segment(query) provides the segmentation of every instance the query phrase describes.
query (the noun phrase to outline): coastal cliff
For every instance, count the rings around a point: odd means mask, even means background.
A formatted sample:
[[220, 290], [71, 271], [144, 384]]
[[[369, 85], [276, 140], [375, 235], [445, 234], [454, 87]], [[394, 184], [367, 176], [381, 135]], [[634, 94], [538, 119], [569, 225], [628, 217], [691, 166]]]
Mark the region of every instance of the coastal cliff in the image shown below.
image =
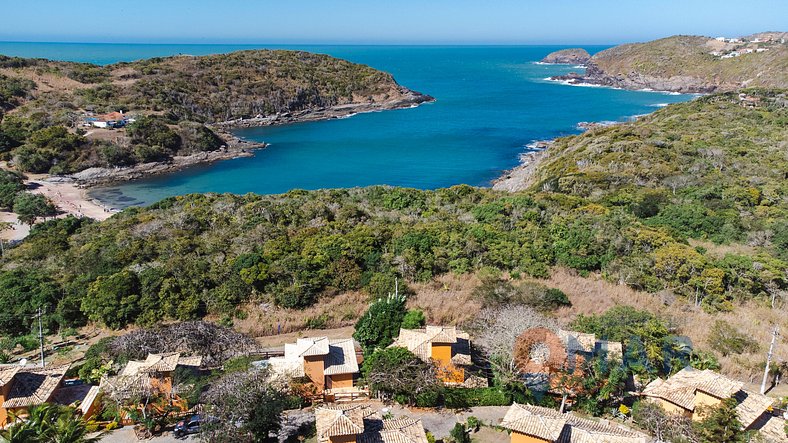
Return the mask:
[[3, 158], [20, 171], [72, 176], [83, 184], [134, 178], [192, 164], [248, 155], [249, 150], [266, 146], [241, 142], [228, 131], [234, 128], [336, 118], [363, 112], [412, 107], [434, 99], [398, 84], [390, 74], [369, 67], [324, 55], [295, 51], [250, 50], [218, 55], [165, 57], [102, 66], [80, 63], [0, 56], [0, 89], [10, 93], [0, 95], [0, 146]]
[[741, 38], [729, 39], [694, 36], [675, 36], [644, 43], [626, 44], [611, 48], [594, 55], [586, 64], [587, 68], [584, 74], [571, 74], [552, 78], [574, 84], [590, 84], [629, 89], [647, 89], [685, 93], [705, 93], [729, 91], [747, 87], [762, 87], [783, 88], [788, 87], [788, 46], [785, 42], [785, 33], [763, 33]]
[[580, 48], [570, 48], [553, 52], [549, 54], [541, 60], [542, 63], [553, 64], [586, 64], [592, 56], [584, 49]]

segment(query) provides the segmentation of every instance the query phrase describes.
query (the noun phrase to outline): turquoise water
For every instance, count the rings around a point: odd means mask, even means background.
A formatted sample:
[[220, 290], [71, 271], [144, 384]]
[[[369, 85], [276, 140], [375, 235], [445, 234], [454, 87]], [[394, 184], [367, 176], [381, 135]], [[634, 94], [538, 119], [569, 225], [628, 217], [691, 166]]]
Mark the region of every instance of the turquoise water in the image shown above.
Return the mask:
[[[484, 47], [376, 46], [268, 46], [325, 53], [391, 72], [400, 83], [412, 89], [434, 96], [438, 101], [417, 108], [357, 115], [351, 118], [236, 131], [242, 138], [270, 143], [270, 148], [256, 151], [254, 157], [231, 160], [92, 191], [94, 196], [113, 206], [147, 204], [168, 196], [197, 192], [279, 193], [294, 189], [316, 189], [384, 184], [429, 189], [461, 184], [486, 186], [504, 171], [517, 165], [519, 156], [532, 141], [579, 133], [577, 123], [583, 121], [618, 121], [654, 111], [661, 105], [686, 100], [692, 97], [654, 92], [617, 90], [606, 88], [568, 86], [543, 80], [549, 76], [579, 70], [575, 67], [542, 65], [534, 63], [559, 46]], [[108, 45], [0, 43], [0, 53], [102, 63], [173, 54], [205, 54], [252, 48], [256, 46], [202, 45]], [[605, 47], [586, 47], [592, 54]]]

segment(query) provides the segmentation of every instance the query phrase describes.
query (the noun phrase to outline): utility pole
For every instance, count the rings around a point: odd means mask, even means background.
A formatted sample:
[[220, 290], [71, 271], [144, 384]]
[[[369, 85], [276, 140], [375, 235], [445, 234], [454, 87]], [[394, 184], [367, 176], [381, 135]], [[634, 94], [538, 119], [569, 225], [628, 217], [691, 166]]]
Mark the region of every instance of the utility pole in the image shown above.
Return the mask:
[[779, 334], [779, 327], [775, 326], [772, 333], [772, 339], [767, 356], [767, 359], [760, 391], [761, 394], [765, 394], [766, 389], [766, 385], [771, 361], [773, 356], [773, 352], [776, 341]]
[[37, 310], [37, 314], [39, 329], [40, 354], [40, 358], [41, 368], [45, 367], [44, 348], [44, 341], [42, 323], [42, 310], [40, 305]]
[[398, 277], [395, 277], [395, 297], [398, 297]]

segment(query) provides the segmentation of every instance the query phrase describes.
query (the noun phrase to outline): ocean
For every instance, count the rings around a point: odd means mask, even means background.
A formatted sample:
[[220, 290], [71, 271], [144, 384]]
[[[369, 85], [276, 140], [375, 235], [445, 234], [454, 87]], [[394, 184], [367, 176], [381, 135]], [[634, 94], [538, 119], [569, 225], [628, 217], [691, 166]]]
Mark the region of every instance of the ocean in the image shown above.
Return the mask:
[[[536, 64], [544, 55], [567, 46], [294, 46], [93, 44], [45, 43], [0, 43], [0, 54], [106, 64], [156, 56], [183, 54], [201, 55], [256, 48], [295, 49], [328, 54], [392, 73], [400, 84], [436, 98], [436, 102], [409, 109], [355, 115], [350, 118], [235, 131], [242, 138], [271, 144], [268, 148], [256, 151], [252, 157], [229, 160], [117, 185], [92, 190], [90, 195], [113, 207], [150, 204], [165, 197], [199, 192], [275, 194], [295, 189], [341, 188], [382, 184], [427, 189], [463, 184], [487, 186], [504, 171], [515, 167], [531, 142], [579, 133], [578, 122], [622, 121], [654, 111], [665, 104], [689, 100], [692, 96], [646, 91], [628, 91], [597, 87], [572, 86], [545, 80], [549, 76], [582, 70], [576, 66]], [[582, 46], [594, 54], [605, 46]]]

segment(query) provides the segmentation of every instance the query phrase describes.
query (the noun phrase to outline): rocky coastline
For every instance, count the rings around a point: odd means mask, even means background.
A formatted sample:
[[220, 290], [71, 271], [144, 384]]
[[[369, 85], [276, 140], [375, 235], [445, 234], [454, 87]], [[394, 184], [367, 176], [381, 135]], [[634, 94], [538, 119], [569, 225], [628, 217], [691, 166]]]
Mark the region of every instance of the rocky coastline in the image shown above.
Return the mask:
[[88, 188], [107, 185], [175, 172], [189, 167], [207, 164], [219, 161], [252, 156], [254, 150], [263, 149], [269, 145], [265, 143], [256, 143], [241, 139], [230, 133], [234, 129], [281, 125], [304, 122], [344, 118], [361, 113], [410, 108], [425, 103], [435, 101], [433, 97], [403, 88], [401, 97], [393, 100], [382, 102], [356, 103], [301, 111], [296, 113], [283, 113], [270, 116], [259, 116], [254, 118], [233, 120], [216, 123], [210, 126], [226, 141], [226, 146], [217, 151], [200, 152], [183, 156], [176, 156], [166, 162], [151, 162], [126, 167], [104, 168], [100, 167], [90, 168], [62, 177], [73, 182], [79, 187]]
[[608, 74], [590, 61], [586, 66], [585, 74], [574, 73], [574, 72], [564, 75], [550, 77], [550, 80], [563, 82], [572, 85], [594, 85], [629, 90], [650, 90], [675, 93], [698, 94], [707, 94], [717, 91], [721, 86], [702, 79], [690, 76], [676, 76], [668, 78], [646, 75], [631, 71], [628, 75], [612, 75]]
[[552, 52], [542, 59], [540, 63], [549, 64], [563, 64], [584, 65], [591, 59], [591, 55], [584, 49], [580, 48], [570, 48]]

